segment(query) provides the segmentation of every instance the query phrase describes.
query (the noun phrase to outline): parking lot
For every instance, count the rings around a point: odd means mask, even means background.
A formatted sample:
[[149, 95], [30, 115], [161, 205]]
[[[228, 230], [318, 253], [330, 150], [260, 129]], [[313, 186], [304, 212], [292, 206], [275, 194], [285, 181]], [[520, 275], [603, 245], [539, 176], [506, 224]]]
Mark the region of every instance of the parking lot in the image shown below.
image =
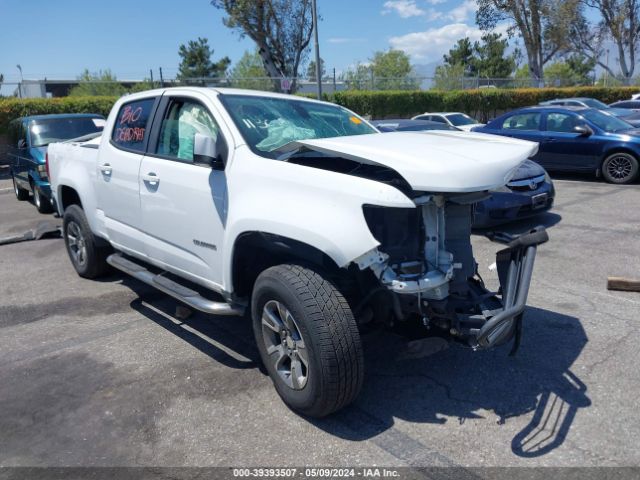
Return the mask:
[[[588, 178], [556, 179], [556, 206], [549, 214], [508, 227], [513, 233], [542, 222], [549, 227], [550, 243], [540, 246], [525, 319], [522, 345], [517, 357], [508, 357], [510, 345], [486, 352], [475, 352], [457, 345], [430, 354], [396, 334], [378, 332], [365, 336], [366, 374], [364, 390], [354, 405], [324, 420], [309, 420], [293, 414], [279, 399], [268, 377], [260, 369], [249, 322], [239, 318], [220, 318], [197, 313], [182, 321], [175, 316], [177, 302], [119, 273], [98, 282], [78, 278], [70, 264], [61, 239], [50, 239], [0, 246], [0, 466], [346, 466], [365, 465], [412, 466], [640, 466], [637, 440], [640, 436], [637, 405], [640, 394], [640, 316], [640, 294], [606, 291], [607, 275], [640, 278], [640, 185], [614, 186]], [[42, 220], [61, 221], [38, 213], [30, 203], [16, 201], [7, 175], [0, 177], [0, 237], [22, 233]], [[500, 246], [477, 234], [473, 240], [482, 275], [495, 285], [489, 266]]]

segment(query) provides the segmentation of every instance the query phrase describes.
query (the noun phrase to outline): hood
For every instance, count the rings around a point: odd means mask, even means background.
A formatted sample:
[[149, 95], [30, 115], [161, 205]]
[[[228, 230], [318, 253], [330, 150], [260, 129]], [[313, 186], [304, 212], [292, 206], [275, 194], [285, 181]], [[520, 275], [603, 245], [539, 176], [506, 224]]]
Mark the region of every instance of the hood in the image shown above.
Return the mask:
[[530, 160], [526, 160], [526, 161], [522, 163], [513, 176], [512, 180], [522, 180], [540, 176], [547, 174], [543, 167], [536, 163]]
[[43, 146], [41, 147], [31, 147], [30, 151], [33, 158], [40, 163], [45, 163], [45, 157], [47, 150], [47, 146]]
[[510, 180], [522, 162], [537, 152], [539, 144], [531, 142], [493, 135], [469, 132], [443, 131], [438, 130], [415, 133], [411, 132], [394, 132], [382, 134], [371, 134], [297, 141], [293, 145], [367, 164], [385, 166], [399, 173], [414, 190], [434, 192], [468, 192], [486, 190], [504, 185]]

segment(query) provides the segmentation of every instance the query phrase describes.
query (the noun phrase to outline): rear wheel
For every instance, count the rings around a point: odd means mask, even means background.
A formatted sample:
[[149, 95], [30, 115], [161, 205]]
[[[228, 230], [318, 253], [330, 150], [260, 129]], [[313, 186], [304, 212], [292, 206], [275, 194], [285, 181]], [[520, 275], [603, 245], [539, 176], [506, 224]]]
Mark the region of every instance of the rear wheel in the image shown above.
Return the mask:
[[34, 203], [38, 211], [39, 212], [44, 214], [53, 212], [52, 206], [49, 199], [42, 195], [39, 188], [32, 182], [31, 184], [33, 192], [34, 198]]
[[617, 152], [610, 155], [604, 160], [602, 168], [602, 174], [606, 181], [617, 184], [627, 184], [632, 182], [637, 178], [639, 167], [638, 160], [631, 154], [623, 152]]
[[278, 393], [286, 404], [293, 409], [308, 416], [323, 417], [344, 407], [355, 399], [362, 386], [364, 365], [360, 338], [356, 323], [348, 303], [334, 285], [312, 270], [296, 265], [285, 264], [269, 268], [260, 274], [255, 284], [252, 300], [253, 329], [261, 357]]
[[109, 268], [106, 258], [110, 252], [110, 248], [98, 245], [96, 239], [91, 230], [83, 210], [78, 205], [71, 205], [65, 210], [63, 220], [63, 234], [67, 251], [72, 264], [77, 272], [81, 277], [93, 279], [101, 276], [105, 274]]
[[27, 200], [29, 197], [29, 191], [26, 189], [19, 187], [16, 181], [15, 176], [12, 175], [12, 178], [14, 190], [17, 200], [22, 201]]

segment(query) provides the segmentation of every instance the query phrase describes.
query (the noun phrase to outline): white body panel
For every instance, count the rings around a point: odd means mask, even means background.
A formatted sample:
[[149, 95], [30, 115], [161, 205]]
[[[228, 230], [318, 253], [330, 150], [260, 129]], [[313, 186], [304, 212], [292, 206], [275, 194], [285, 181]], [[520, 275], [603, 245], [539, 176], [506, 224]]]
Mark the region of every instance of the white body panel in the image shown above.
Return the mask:
[[492, 135], [438, 130], [420, 132], [391, 132], [383, 135], [375, 134], [302, 141], [297, 143], [313, 149], [368, 163], [385, 165], [399, 172], [415, 190], [437, 192], [469, 192], [489, 189], [506, 184], [520, 164], [527, 158], [535, 154], [538, 148], [537, 143]]
[[[77, 191], [93, 232], [109, 241], [117, 248], [226, 294], [233, 292], [232, 261], [236, 239], [245, 232], [261, 232], [280, 235], [309, 245], [325, 253], [342, 268], [378, 246], [366, 223], [362, 208], [364, 204], [414, 209], [414, 202], [398, 189], [378, 181], [261, 157], [248, 147], [213, 89], [180, 88], [130, 95], [118, 101], [110, 114], [99, 149], [86, 148], [77, 144], [52, 144], [49, 148], [52, 190], [60, 211], [63, 207], [60, 197], [63, 186]], [[462, 132], [434, 131], [427, 133], [388, 133], [303, 141], [301, 145], [363, 163], [386, 166], [396, 171], [417, 191], [442, 192], [469, 192], [487, 190], [506, 183], [522, 161], [535, 153], [538, 144], [502, 137]], [[135, 154], [129, 158], [108, 142], [121, 103], [152, 96], [178, 95], [197, 99], [207, 106], [218, 123], [230, 148], [224, 171]], [[154, 172], [159, 178], [159, 184], [152, 189], [143, 176]], [[99, 167], [107, 163], [113, 167], [111, 178], [106, 180]], [[247, 95], [279, 95], [262, 92], [240, 92]], [[204, 249], [198, 242], [209, 244]]]

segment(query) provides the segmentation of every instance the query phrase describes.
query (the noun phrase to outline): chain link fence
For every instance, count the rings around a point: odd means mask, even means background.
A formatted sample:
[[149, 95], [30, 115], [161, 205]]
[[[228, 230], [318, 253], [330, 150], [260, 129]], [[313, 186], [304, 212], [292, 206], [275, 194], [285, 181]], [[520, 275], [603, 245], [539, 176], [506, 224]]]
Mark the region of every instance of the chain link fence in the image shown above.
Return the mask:
[[[361, 78], [335, 77], [325, 77], [322, 81], [322, 92], [329, 93], [351, 90], [427, 90], [508, 89], [544, 87], [566, 87], [595, 85], [595, 81], [579, 84], [563, 78], [546, 78], [542, 83], [532, 78], [506, 78], [454, 77], [440, 78], [431, 76], [381, 77], [367, 75]], [[265, 77], [250, 77], [244, 78], [225, 77], [221, 78], [195, 78], [179, 79], [175, 78], [104, 81], [82, 81], [83, 85], [120, 85], [115, 91], [129, 93], [152, 88], [180, 86], [195, 86], [237, 88], [270, 91], [280, 91], [291, 92], [294, 88], [296, 93], [313, 94], [317, 92], [317, 85], [314, 80], [306, 78], [293, 79]], [[22, 98], [43, 98], [68, 96], [72, 89], [80, 83], [75, 79], [61, 79], [51, 80], [46, 78], [41, 80], [33, 79], [18, 81], [5, 81], [0, 86], [0, 96]]]

